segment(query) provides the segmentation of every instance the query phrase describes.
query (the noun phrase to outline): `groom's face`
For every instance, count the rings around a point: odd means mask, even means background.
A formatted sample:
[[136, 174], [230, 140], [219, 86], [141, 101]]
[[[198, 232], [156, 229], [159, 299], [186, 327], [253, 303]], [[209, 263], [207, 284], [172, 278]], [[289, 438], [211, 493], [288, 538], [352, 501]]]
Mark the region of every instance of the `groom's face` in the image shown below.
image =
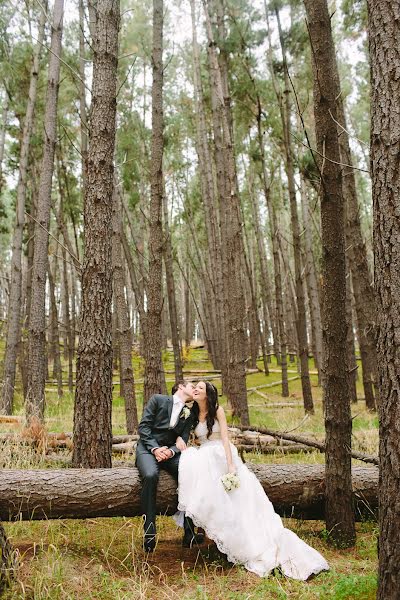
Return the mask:
[[194, 387], [192, 383], [190, 382], [186, 382], [185, 385], [182, 384], [179, 386], [181, 390], [185, 395], [186, 397], [186, 401], [189, 401], [193, 399], [193, 393]]

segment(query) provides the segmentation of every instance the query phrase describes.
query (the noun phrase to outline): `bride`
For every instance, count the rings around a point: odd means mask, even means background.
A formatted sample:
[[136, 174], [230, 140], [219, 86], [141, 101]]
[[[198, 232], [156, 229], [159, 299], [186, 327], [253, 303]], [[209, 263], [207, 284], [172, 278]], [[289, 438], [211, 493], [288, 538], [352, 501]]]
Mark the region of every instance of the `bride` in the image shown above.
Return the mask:
[[[293, 532], [285, 528], [256, 477], [242, 462], [235, 447], [229, 442], [226, 418], [223, 408], [218, 405], [217, 389], [210, 382], [199, 381], [193, 392], [194, 403], [192, 410], [195, 426], [194, 431], [200, 448], [187, 448], [183, 440], [178, 439], [182, 453], [179, 464], [178, 510], [176, 517], [177, 523], [182, 512], [192, 518], [195, 524], [205, 530], [208, 537], [215, 541], [219, 550], [225, 554], [230, 562], [240, 564], [260, 576], [267, 576], [275, 567], [279, 567], [285, 575], [296, 579], [305, 580], [311, 575], [329, 569], [328, 563], [318, 552], [304, 542]], [[221, 479], [226, 473], [236, 474], [240, 481], [239, 488], [226, 492]]]

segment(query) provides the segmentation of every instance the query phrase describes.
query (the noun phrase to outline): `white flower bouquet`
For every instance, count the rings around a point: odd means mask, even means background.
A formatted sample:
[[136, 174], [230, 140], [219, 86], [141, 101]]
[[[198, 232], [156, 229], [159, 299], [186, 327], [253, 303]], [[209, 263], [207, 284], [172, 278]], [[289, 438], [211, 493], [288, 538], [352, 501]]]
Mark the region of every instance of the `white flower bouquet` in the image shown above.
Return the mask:
[[227, 473], [221, 477], [221, 481], [226, 491], [229, 492], [240, 487], [240, 480], [238, 476], [236, 474], [232, 473]]

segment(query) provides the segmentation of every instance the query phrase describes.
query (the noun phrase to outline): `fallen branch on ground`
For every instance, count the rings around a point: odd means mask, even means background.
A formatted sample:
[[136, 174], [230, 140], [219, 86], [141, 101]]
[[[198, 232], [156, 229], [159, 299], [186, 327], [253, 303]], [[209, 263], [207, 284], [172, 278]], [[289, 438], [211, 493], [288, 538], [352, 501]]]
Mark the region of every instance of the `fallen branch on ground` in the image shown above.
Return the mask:
[[[278, 439], [286, 440], [310, 446], [318, 449], [322, 452], [325, 452], [325, 444], [322, 442], [283, 432], [279, 432], [265, 428], [255, 428], [243, 426], [237, 426], [238, 429], [244, 432], [250, 432], [259, 433], [265, 435], [269, 435]], [[361, 461], [379, 466], [379, 457], [372, 455], [368, 455], [352, 450], [351, 455], [352, 457]]]

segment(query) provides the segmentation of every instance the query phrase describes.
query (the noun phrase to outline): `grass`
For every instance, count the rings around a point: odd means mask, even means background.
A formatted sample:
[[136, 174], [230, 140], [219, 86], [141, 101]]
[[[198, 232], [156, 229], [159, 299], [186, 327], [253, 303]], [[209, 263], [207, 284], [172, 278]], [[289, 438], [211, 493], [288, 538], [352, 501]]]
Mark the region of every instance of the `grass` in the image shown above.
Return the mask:
[[[323, 522], [286, 520], [285, 524], [324, 555], [332, 569], [306, 582], [290, 580], [278, 574], [262, 579], [240, 567], [232, 567], [211, 543], [198, 550], [186, 550], [181, 548], [181, 535], [170, 518], [161, 516], [158, 520], [159, 541], [155, 553], [147, 561], [141, 549], [142, 537], [142, 520], [119, 518], [5, 523], [6, 531], [19, 557], [19, 565], [15, 583], [2, 597], [6, 600], [137, 600], [141, 599], [220, 600], [273, 599], [308, 600], [322, 599], [351, 600], [369, 600], [375, 598], [377, 586], [377, 527], [375, 522], [357, 523], [357, 545], [351, 550], [332, 549], [328, 544]], [[268, 400], [254, 393], [249, 394], [250, 415], [252, 424], [280, 430], [295, 429], [297, 434], [323, 438], [324, 432], [321, 404], [321, 390], [317, 386], [316, 375], [311, 375], [316, 414], [305, 419], [301, 401], [301, 380], [290, 381], [290, 398], [283, 400], [278, 386], [262, 389]], [[377, 453], [377, 417], [366, 411], [364, 402], [360, 401], [353, 409], [353, 446], [362, 452]], [[73, 431], [73, 394], [65, 393], [59, 400], [55, 390], [47, 393], [46, 424], [48, 431]], [[11, 443], [0, 444], [0, 463], [6, 468], [39, 468], [48, 467], [43, 454], [29, 447]], [[258, 453], [246, 454], [246, 460], [274, 463], [322, 463], [325, 457], [319, 452], [297, 455], [262, 455]], [[113, 401], [113, 433], [125, 433], [125, 418], [123, 400], [118, 396], [119, 386], [114, 384]], [[212, 369], [203, 349], [189, 352], [186, 369]], [[270, 374], [267, 379], [262, 372], [247, 375], [248, 388], [281, 380], [279, 372]], [[143, 361], [136, 355], [133, 360], [136, 381], [143, 379]], [[0, 431], [21, 433], [22, 424], [0, 423]], [[137, 383], [136, 390], [139, 413], [142, 409], [142, 384]], [[174, 370], [169, 352], [164, 357], [166, 370]], [[22, 397], [16, 398], [16, 414], [23, 414]], [[280, 407], [274, 405], [283, 402], [298, 402], [293, 406]], [[296, 371], [296, 365], [289, 364], [289, 368]], [[278, 368], [274, 361], [270, 367]], [[226, 406], [225, 397], [220, 400]]]

